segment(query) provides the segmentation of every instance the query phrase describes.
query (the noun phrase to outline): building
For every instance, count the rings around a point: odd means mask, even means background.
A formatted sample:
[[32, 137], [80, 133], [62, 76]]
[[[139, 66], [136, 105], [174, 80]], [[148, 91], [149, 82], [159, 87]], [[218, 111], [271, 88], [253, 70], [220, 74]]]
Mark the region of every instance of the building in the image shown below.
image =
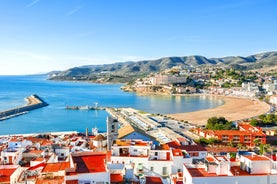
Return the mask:
[[161, 85], [178, 84], [182, 84], [187, 82], [187, 77], [171, 75], [169, 75], [158, 74], [156, 75], [155, 76], [150, 78], [150, 81], [152, 85]]
[[110, 150], [114, 140], [116, 140], [118, 137], [118, 129], [119, 123], [117, 119], [111, 116], [108, 116], [106, 121], [107, 125], [107, 149]]
[[184, 165], [183, 179], [183, 183], [188, 184], [212, 184], [216, 183], [233, 184], [243, 184], [247, 183], [256, 184], [275, 184], [277, 180], [277, 171], [271, 168], [271, 160], [264, 156], [255, 155], [241, 156], [235, 161], [230, 161], [227, 157], [223, 156], [214, 156], [208, 155], [204, 164], [198, 164]]
[[226, 144], [230, 143], [247, 145], [248, 146], [253, 146], [255, 145], [255, 141], [256, 139], [260, 139], [260, 143], [262, 144], [266, 144], [266, 134], [264, 133], [263, 132], [261, 128], [252, 126], [248, 123], [239, 123], [238, 126], [239, 130], [201, 130], [199, 127], [196, 132], [196, 133], [202, 137], [209, 139], [210, 138], [216, 138]]
[[23, 168], [22, 168], [18, 165], [0, 165], [0, 183], [3, 184], [16, 184], [23, 170]]

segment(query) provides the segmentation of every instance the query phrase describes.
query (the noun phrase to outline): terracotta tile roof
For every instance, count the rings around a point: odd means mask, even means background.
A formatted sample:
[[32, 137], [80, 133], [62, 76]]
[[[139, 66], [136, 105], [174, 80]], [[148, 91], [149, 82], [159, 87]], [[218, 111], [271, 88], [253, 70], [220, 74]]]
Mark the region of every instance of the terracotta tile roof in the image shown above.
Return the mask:
[[123, 176], [120, 174], [110, 174], [110, 181], [116, 183], [123, 182]]
[[[73, 161], [75, 165], [76, 163], [76, 169], [75, 174], [82, 173], [89, 173], [102, 172], [106, 172], [105, 161], [107, 159], [107, 154], [102, 152], [97, 153], [93, 152], [88, 152], [90, 153], [84, 153], [72, 155]], [[72, 175], [75, 173], [73, 172], [68, 172], [67, 175]]]
[[131, 125], [131, 124], [127, 124], [123, 127], [121, 127], [118, 131], [118, 138], [121, 139], [134, 132], [137, 132], [148, 137], [153, 140], [156, 140], [156, 138], [148, 134], [143, 130], [134, 126]]
[[176, 148], [181, 146], [181, 144], [177, 141], [175, 140], [171, 142], [166, 143], [170, 146], [168, 147], [171, 147]]
[[161, 144], [161, 145], [156, 147], [156, 150], [170, 150], [170, 148], [168, 144]]
[[0, 170], [0, 183], [6, 183], [10, 182], [10, 177], [14, 172], [17, 168], [13, 167], [1, 167]]
[[208, 173], [207, 170], [206, 172], [204, 168], [187, 168], [188, 171], [192, 177], [213, 177], [218, 176], [214, 173]]
[[173, 156], [183, 156], [183, 153], [181, 149], [174, 149], [172, 150]]
[[223, 153], [238, 152], [238, 149], [234, 147], [220, 146], [221, 147], [217, 146], [209, 146], [204, 148], [209, 152], [217, 154]]
[[176, 141], [171, 141], [173, 142], [166, 143], [170, 148], [179, 149], [189, 151], [207, 151], [206, 148], [205, 148], [201, 145], [200, 144], [190, 145], [182, 145], [180, 144]]
[[140, 140], [136, 140], [124, 139], [117, 139], [115, 143], [117, 146], [149, 146], [149, 142], [144, 141]]
[[45, 167], [46, 165], [46, 164], [42, 162], [43, 163], [40, 163], [27, 169], [28, 170], [34, 170], [40, 167]]
[[102, 141], [106, 139], [106, 137], [101, 134], [99, 134], [93, 139], [96, 141]]
[[68, 180], [67, 179], [66, 184], [78, 184], [78, 180]]
[[132, 133], [133, 132], [135, 132], [135, 128], [131, 125], [130, 124], [126, 124], [125, 126], [120, 128], [118, 131], [118, 138], [122, 138]]
[[163, 183], [160, 177], [146, 176], [146, 184], [163, 184]]
[[267, 157], [258, 155], [243, 155], [243, 157], [247, 158], [252, 161], [268, 161], [271, 160]]
[[36, 154], [40, 154], [44, 152], [45, 151], [39, 150], [31, 150], [27, 153]]
[[233, 135], [231, 136], [238, 135], [250, 135], [250, 133], [244, 131], [234, 130], [214, 130], [214, 134], [217, 135]]
[[55, 176], [57, 177], [49, 178], [39, 178], [37, 179], [35, 184], [54, 184], [52, 183], [59, 184], [64, 184], [64, 177], [62, 176]]
[[213, 158], [215, 157], [207, 156], [206, 159], [208, 162], [214, 162], [217, 161]]
[[41, 171], [44, 172], [56, 172], [64, 170], [67, 168], [70, 168], [70, 163], [68, 162], [60, 162], [58, 163], [47, 163], [43, 170]]

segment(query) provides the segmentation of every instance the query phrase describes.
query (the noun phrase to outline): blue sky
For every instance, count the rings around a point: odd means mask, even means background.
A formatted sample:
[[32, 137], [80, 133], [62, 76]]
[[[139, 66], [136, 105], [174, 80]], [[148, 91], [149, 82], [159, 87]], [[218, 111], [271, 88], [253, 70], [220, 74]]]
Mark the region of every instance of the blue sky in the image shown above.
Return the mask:
[[75, 66], [110, 63], [133, 60], [137, 61], [145, 59], [155, 59], [168, 56], [202, 55], [208, 57], [220, 57], [234, 55], [246, 56], [257, 53], [277, 50], [277, 1], [273, 0], [2, 0], [0, 4], [0, 75], [41, 73], [56, 70], [63, 70]]

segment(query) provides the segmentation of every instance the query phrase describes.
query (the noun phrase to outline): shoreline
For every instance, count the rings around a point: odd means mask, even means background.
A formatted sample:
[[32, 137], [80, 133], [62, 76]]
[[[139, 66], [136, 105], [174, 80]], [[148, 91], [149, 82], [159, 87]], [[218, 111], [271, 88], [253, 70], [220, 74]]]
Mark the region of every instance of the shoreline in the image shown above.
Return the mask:
[[252, 118], [266, 113], [270, 110], [270, 105], [264, 102], [257, 99], [252, 99], [241, 97], [226, 96], [206, 94], [192, 94], [192, 96], [194, 96], [199, 95], [199, 96], [203, 95], [207, 97], [208, 98], [216, 98], [224, 100], [224, 104], [214, 108], [199, 110], [200, 111], [187, 112], [183, 113], [165, 114], [169, 117], [180, 121], [187, 121], [192, 124], [197, 125], [205, 125], [208, 119], [212, 117], [224, 117], [229, 121], [235, 121]]

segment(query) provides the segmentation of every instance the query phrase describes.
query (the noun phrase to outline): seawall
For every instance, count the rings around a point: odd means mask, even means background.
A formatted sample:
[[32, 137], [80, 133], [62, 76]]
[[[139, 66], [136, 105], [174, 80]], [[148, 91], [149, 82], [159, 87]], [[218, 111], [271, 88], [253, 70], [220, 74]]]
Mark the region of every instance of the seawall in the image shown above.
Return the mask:
[[28, 102], [26, 105], [3, 111], [0, 112], [0, 121], [3, 120], [7, 119], [20, 115], [24, 114], [32, 110], [33, 110], [47, 106], [49, 105], [38, 96], [35, 94], [25, 98], [29, 101]]

